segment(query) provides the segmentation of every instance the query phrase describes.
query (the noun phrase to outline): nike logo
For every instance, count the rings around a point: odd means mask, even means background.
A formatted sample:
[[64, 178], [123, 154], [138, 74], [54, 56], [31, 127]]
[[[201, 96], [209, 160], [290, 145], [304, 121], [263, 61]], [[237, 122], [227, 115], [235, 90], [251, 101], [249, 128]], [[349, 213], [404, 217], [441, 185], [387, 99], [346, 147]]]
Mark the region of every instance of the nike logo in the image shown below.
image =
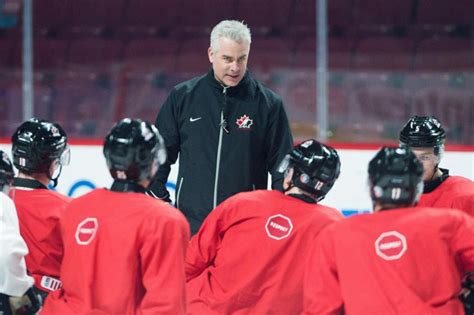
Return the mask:
[[198, 121], [198, 120], [202, 119], [202, 117], [194, 118], [190, 117], [189, 121], [192, 122]]

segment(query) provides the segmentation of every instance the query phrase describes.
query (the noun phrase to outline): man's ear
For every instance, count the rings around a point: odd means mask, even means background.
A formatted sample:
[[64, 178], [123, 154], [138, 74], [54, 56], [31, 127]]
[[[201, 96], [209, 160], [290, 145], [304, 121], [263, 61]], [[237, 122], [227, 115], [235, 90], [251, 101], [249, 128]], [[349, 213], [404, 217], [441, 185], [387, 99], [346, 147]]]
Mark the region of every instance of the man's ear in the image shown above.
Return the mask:
[[211, 64], [213, 63], [214, 54], [211, 47], [209, 47], [208, 50], [208, 57]]

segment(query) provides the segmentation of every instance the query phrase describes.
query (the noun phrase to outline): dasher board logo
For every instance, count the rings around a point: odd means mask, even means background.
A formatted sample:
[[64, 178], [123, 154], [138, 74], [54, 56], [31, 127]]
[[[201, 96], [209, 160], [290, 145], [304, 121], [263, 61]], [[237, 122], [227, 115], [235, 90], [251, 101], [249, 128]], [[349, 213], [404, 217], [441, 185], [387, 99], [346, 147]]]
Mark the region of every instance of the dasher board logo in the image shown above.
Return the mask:
[[407, 244], [406, 237], [402, 234], [396, 231], [388, 231], [390, 232], [385, 232], [380, 235], [375, 242], [375, 250], [377, 255], [385, 260], [396, 260], [401, 258], [407, 249]]
[[78, 225], [76, 231], [75, 236], [76, 242], [80, 245], [87, 245], [91, 243], [95, 237], [97, 232], [98, 226], [98, 222], [97, 218], [86, 218]]
[[292, 233], [293, 225], [291, 219], [285, 216], [280, 214], [269, 217], [265, 225], [265, 229], [268, 236], [273, 239], [280, 240], [288, 237]]
[[250, 128], [253, 124], [253, 120], [247, 115], [243, 115], [243, 116], [236, 120], [236, 124], [238, 125], [239, 129], [246, 129], [248, 130], [252, 128]]

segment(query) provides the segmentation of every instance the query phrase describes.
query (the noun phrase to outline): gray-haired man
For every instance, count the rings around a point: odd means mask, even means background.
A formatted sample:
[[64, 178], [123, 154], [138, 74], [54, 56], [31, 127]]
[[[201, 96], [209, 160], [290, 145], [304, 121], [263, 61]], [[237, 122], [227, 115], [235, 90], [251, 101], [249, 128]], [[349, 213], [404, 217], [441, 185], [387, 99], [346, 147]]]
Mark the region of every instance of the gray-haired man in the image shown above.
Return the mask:
[[169, 200], [169, 194], [165, 187], [172, 164], [180, 157], [176, 193], [176, 207], [182, 211], [190, 223], [192, 234], [196, 233], [203, 221], [212, 209], [229, 197], [240, 192], [266, 188], [268, 172], [272, 175], [272, 187], [281, 189], [282, 175], [277, 172], [278, 164], [292, 147], [292, 138], [286, 113], [281, 98], [272, 91], [251, 77], [247, 69], [251, 40], [250, 30], [246, 25], [238, 21], [225, 20], [216, 25], [211, 33], [208, 57], [212, 67], [207, 74], [181, 83], [174, 87], [160, 111], [156, 120], [156, 124], [164, 137], [168, 153], [168, 161], [158, 172], [150, 191], [160, 199]]

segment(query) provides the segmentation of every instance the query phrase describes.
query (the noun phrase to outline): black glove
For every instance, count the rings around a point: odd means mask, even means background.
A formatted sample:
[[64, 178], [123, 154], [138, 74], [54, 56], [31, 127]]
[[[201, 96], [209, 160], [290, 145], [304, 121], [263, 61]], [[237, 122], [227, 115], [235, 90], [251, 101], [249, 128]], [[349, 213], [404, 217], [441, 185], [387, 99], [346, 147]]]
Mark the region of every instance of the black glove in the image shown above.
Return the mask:
[[169, 194], [168, 190], [165, 189], [167, 188], [163, 188], [163, 189], [158, 192], [158, 191], [150, 189], [147, 190], [147, 194], [157, 199], [159, 199], [163, 201], [164, 202], [171, 204], [170, 194]]
[[33, 287], [32, 287], [28, 289], [24, 295], [29, 299], [28, 303], [24, 305], [19, 309], [16, 312], [17, 315], [34, 315], [41, 309], [43, 302], [42, 296], [41, 295], [38, 291], [38, 290]]
[[460, 296], [460, 300], [461, 300], [464, 306], [465, 312], [466, 315], [474, 315], [474, 272], [468, 272], [463, 279], [461, 284], [462, 288]]

